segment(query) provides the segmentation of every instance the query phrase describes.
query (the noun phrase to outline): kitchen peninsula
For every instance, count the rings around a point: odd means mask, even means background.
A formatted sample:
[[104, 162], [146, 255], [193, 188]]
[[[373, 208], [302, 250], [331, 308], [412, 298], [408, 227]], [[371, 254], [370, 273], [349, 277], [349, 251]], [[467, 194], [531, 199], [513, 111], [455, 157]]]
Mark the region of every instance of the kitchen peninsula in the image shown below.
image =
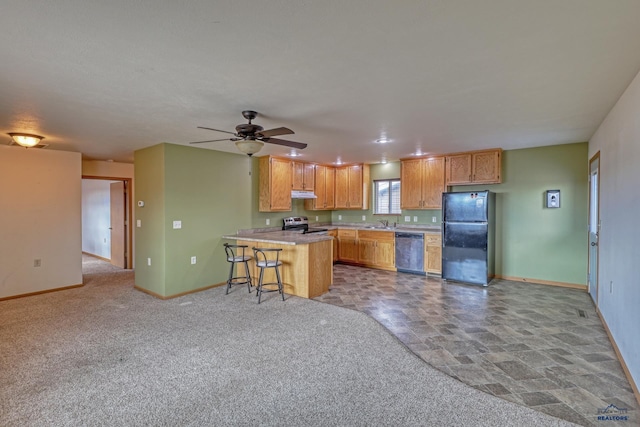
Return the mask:
[[[282, 261], [281, 272], [285, 293], [305, 298], [313, 298], [328, 292], [333, 278], [333, 237], [319, 234], [303, 234], [299, 231], [274, 231], [242, 230], [235, 234], [221, 236], [225, 239], [235, 240], [237, 245], [247, 245], [249, 253], [253, 255], [251, 247], [268, 248], [282, 248], [279, 259]], [[252, 259], [250, 263], [251, 276], [256, 284], [259, 272]], [[275, 273], [269, 269], [265, 273], [265, 282], [275, 281]]]

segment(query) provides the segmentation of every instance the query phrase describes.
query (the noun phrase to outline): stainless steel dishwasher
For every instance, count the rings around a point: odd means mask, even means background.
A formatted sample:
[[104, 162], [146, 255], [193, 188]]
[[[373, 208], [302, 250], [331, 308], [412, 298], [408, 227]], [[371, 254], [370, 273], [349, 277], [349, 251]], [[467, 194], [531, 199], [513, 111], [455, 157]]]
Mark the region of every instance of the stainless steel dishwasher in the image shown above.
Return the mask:
[[400, 232], [395, 232], [395, 261], [397, 271], [401, 272], [425, 275], [424, 264], [424, 233]]

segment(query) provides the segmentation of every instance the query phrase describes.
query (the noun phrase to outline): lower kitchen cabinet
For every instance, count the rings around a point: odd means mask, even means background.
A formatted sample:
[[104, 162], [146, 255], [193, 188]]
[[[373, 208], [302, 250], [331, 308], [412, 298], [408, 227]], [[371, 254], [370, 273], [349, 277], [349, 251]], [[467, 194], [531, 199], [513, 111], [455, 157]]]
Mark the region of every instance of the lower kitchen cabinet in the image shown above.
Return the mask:
[[425, 272], [433, 274], [442, 274], [442, 244], [441, 235], [437, 234], [425, 234]]
[[333, 237], [333, 247], [332, 254], [333, 252], [333, 257], [332, 259], [334, 263], [338, 260], [338, 252], [339, 248], [338, 241], [338, 230], [329, 230], [327, 234]]
[[344, 261], [353, 263], [357, 263], [358, 257], [358, 251], [357, 230], [349, 229], [338, 229], [338, 258], [340, 261]]
[[391, 231], [357, 230], [345, 230], [338, 230], [339, 261], [360, 265], [367, 267], [395, 271], [395, 233]]
[[370, 267], [395, 271], [395, 233], [390, 231], [382, 231], [358, 230], [358, 263]]

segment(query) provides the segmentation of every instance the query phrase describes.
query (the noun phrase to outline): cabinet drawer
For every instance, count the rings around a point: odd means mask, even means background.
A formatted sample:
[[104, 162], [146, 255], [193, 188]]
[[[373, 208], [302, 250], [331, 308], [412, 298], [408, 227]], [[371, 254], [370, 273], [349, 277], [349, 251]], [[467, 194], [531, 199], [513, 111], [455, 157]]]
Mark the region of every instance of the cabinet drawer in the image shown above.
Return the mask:
[[362, 230], [358, 230], [358, 238], [364, 239], [381, 240], [388, 240], [393, 241], [395, 238], [395, 233], [390, 231], [382, 231]]
[[441, 236], [439, 235], [434, 235], [426, 234], [425, 237], [426, 246], [441, 246]]
[[353, 229], [338, 229], [338, 237], [341, 237], [356, 238], [357, 230]]

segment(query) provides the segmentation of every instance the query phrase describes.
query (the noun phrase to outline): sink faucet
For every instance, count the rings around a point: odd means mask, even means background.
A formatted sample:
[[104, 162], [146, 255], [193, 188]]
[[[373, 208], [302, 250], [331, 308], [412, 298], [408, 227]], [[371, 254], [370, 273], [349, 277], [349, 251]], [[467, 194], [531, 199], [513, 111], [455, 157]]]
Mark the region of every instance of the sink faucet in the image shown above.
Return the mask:
[[381, 220], [378, 222], [381, 222], [384, 227], [388, 227], [389, 225], [389, 224], [388, 220]]

